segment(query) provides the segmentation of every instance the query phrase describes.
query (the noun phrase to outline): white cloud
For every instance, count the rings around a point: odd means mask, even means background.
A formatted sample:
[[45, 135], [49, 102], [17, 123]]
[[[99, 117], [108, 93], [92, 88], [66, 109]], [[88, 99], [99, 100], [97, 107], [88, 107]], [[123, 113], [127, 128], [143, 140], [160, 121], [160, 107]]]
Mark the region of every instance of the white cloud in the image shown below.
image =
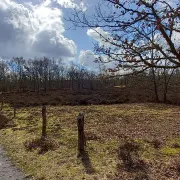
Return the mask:
[[80, 52], [79, 59], [79, 63], [84, 66], [95, 70], [96, 69], [100, 66], [98, 64], [94, 62], [97, 56], [90, 50], [81, 50]]
[[[176, 48], [179, 48], [180, 46], [180, 33], [176, 31], [174, 31], [172, 35], [172, 40], [175, 45]], [[180, 21], [176, 23], [175, 29], [179, 30], [180, 28]]]
[[[167, 3], [174, 8], [177, 8], [177, 5], [180, 4], [180, 1], [178, 0], [168, 0], [168, 2]], [[159, 1], [158, 3], [158, 7], [163, 8], [167, 6], [167, 4], [162, 1]]]
[[62, 35], [58, 33], [59, 32], [53, 30], [53, 31], [44, 30], [37, 34], [36, 35], [36, 40], [34, 41], [33, 48], [36, 52], [37, 51], [41, 53], [43, 53], [46, 55], [50, 55], [51, 57], [55, 56], [56, 57], [60, 56], [65, 57], [68, 55], [70, 57], [74, 57], [76, 53], [76, 46], [72, 40], [69, 40]]
[[[93, 62], [100, 56], [93, 54], [95, 53], [90, 50], [82, 50], [80, 51], [79, 60], [79, 64], [80, 64], [86, 67], [91, 69], [92, 70], [99, 70], [99, 67], [102, 67], [100, 68], [104, 67], [104, 69], [113, 68], [117, 67], [116, 66], [114, 62], [105, 63], [106, 64], [102, 63], [97, 63]], [[105, 62], [107, 61], [107, 57], [104, 55], [105, 56], [101, 56], [101, 57], [103, 60]]]
[[87, 8], [86, 7], [83, 1], [79, 0], [76, 0], [76, 2], [73, 0], [53, 0], [56, 2], [60, 5], [66, 8], [71, 8], [82, 9], [80, 10], [86, 11]]
[[65, 57], [70, 58], [75, 57], [77, 49], [76, 45], [73, 41], [68, 39], [63, 36], [64, 30], [65, 32], [64, 25], [62, 20], [63, 16], [63, 13], [61, 9], [53, 8], [51, 6], [51, 0], [44, 1], [40, 4], [35, 4], [29, 3], [19, 4], [11, 0], [1, 0], [0, 5], [0, 56], [10, 57], [15, 56], [22, 56], [27, 57], [42, 56], [44, 55], [54, 57]]
[[108, 48], [110, 44], [106, 42], [106, 39], [111, 38], [112, 41], [112, 38], [109, 33], [105, 31], [101, 28], [99, 27], [91, 29], [89, 29], [87, 31], [87, 35], [92, 38], [98, 42], [100, 46], [105, 45], [103, 46], [108, 46]]

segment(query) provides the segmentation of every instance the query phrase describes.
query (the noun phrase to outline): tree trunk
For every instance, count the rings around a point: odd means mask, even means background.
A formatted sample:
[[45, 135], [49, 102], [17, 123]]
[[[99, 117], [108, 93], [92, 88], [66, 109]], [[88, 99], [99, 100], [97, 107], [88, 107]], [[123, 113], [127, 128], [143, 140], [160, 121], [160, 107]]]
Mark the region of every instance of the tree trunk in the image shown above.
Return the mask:
[[159, 102], [158, 90], [157, 89], [156, 77], [155, 72], [153, 67], [152, 70], [153, 78], [154, 90], [155, 98], [156, 102]]

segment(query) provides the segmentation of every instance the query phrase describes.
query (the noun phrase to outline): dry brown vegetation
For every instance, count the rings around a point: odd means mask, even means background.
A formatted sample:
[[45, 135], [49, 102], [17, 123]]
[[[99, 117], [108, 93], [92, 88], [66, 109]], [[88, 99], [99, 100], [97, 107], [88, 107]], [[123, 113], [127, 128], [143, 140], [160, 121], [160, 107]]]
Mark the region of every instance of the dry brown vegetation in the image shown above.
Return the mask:
[[[148, 87], [151, 87], [151, 84], [147, 84], [146, 86], [140, 87], [140, 85], [133, 85], [133, 84], [130, 86], [119, 88], [116, 87], [102, 90], [94, 90], [92, 91], [84, 89], [85, 90], [77, 91], [68, 89], [54, 90], [48, 91], [46, 92], [42, 91], [38, 93], [39, 92], [20, 92], [8, 93], [4, 93], [0, 96], [0, 100], [3, 96], [5, 98], [5, 102], [11, 104], [12, 107], [14, 104], [18, 107], [38, 106], [43, 104], [54, 105], [68, 105], [72, 106], [81, 105], [105, 105], [116, 104], [140, 102], [154, 102], [154, 97], [153, 93], [151, 89], [148, 89]], [[180, 95], [178, 90], [178, 88], [176, 93], [172, 91], [168, 94], [169, 103], [179, 105], [180, 103]], [[161, 91], [158, 93], [162, 95]]]
[[102, 90], [91, 91], [89, 90], [73, 91], [69, 89], [63, 89], [61, 90], [54, 90], [46, 92], [46, 93], [42, 91], [38, 93], [39, 92], [30, 92], [18, 93], [20, 92], [12, 93], [4, 93], [3, 96], [4, 97], [6, 102], [11, 104], [12, 106], [15, 102], [15, 104], [20, 107], [31, 106], [38, 106], [43, 104], [58, 105], [69, 105], [73, 106], [78, 105], [88, 105], [92, 104], [96, 105], [101, 104], [115, 104], [127, 102], [129, 101], [128, 96], [128, 90], [126, 93], [126, 90], [122, 89], [121, 90], [117, 89], [111, 90], [112, 91], [107, 90], [101, 91]]
[[[1, 117], [6, 117], [5, 121], [8, 120], [8, 124], [13, 124], [13, 126], [3, 125], [0, 131], [1, 144], [5, 146], [13, 160], [17, 165], [30, 174], [36, 179], [122, 179], [126, 180], [135, 179], [150, 179], [154, 180], [161, 179], [172, 179], [177, 180], [180, 176], [179, 166], [180, 150], [180, 107], [171, 105], [147, 103], [137, 104], [132, 104], [107, 105], [75, 106], [47, 106], [47, 118], [48, 122], [47, 133], [48, 139], [45, 143], [40, 141], [41, 127], [42, 123], [41, 116], [41, 106], [18, 108], [16, 117], [13, 119], [13, 110], [7, 103], [1, 113]], [[82, 158], [77, 158], [77, 135], [76, 118], [79, 112], [85, 112], [85, 130], [87, 142], [86, 152]]]

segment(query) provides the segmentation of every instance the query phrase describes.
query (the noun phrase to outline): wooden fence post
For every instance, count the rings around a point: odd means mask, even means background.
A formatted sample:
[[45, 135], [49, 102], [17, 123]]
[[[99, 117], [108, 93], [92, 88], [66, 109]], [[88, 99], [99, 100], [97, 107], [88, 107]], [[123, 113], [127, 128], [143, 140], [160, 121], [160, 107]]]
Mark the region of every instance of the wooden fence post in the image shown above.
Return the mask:
[[84, 127], [84, 115], [83, 113], [79, 113], [78, 117], [77, 118], [78, 133], [78, 156], [80, 156], [84, 151], [85, 140]]
[[42, 120], [43, 118], [42, 127], [42, 134], [41, 139], [45, 140], [43, 139], [45, 139], [47, 134], [46, 133], [46, 127], [47, 123], [46, 116], [46, 107], [44, 104], [42, 107]]
[[14, 119], [16, 115], [16, 104], [14, 102], [13, 106], [14, 110]]
[[1, 106], [1, 112], [3, 110], [4, 100], [6, 98], [2, 97]]

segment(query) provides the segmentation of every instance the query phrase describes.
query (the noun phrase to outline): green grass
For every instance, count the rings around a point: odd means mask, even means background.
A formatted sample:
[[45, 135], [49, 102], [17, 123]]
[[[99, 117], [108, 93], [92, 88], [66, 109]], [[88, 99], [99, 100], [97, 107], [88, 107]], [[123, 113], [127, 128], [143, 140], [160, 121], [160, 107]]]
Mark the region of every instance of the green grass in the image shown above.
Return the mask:
[[[47, 131], [48, 139], [55, 144], [55, 148], [49, 147], [49, 150], [41, 153], [41, 147], [37, 147], [31, 150], [26, 147], [25, 144], [41, 138], [41, 127], [42, 123], [41, 114], [41, 107], [29, 107], [17, 109], [17, 116], [13, 119], [13, 109], [7, 104], [1, 113], [2, 117], [6, 117], [8, 121], [5, 128], [0, 128], [0, 142], [7, 150], [9, 155], [14, 163], [28, 174], [32, 175], [36, 179], [54, 180], [59, 179], [108, 179], [112, 179], [118, 176], [122, 179], [129, 179], [135, 177], [139, 174], [151, 176], [153, 171], [154, 175], [157, 179], [161, 177], [166, 178], [164, 170], [169, 168], [169, 162], [174, 158], [180, 158], [180, 149], [177, 147], [180, 142], [179, 130], [177, 125], [180, 114], [178, 114], [180, 108], [176, 106], [157, 104], [120, 104], [122, 105], [76, 106], [47, 106]], [[139, 147], [138, 154], [138, 158], [144, 162], [149, 167], [147, 172], [141, 170], [131, 172], [125, 168], [123, 160], [118, 157], [118, 148], [128, 141], [127, 139], [135, 140]], [[77, 134], [76, 119], [79, 112], [85, 112], [85, 129], [87, 141], [86, 155], [84, 159], [77, 158]], [[173, 172], [173, 176], [176, 177], [178, 172]], [[160, 141], [157, 148], [155, 143], [157, 143]], [[159, 170], [163, 171], [155, 173]], [[133, 152], [131, 152], [133, 157]]]
[[161, 152], [166, 155], [176, 155], [180, 154], [180, 148], [175, 148], [165, 147], [161, 149]]

